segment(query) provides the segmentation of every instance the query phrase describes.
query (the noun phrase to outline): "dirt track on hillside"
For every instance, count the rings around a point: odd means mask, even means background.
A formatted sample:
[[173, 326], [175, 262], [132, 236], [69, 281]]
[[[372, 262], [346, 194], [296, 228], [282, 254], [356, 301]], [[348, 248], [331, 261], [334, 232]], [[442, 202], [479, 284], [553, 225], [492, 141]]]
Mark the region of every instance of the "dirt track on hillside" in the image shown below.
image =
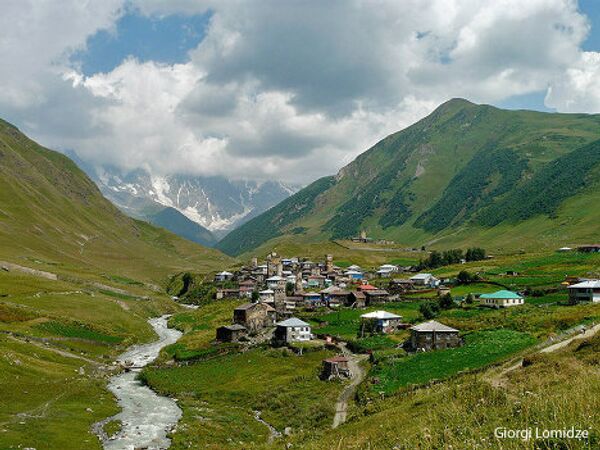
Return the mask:
[[364, 361], [364, 357], [356, 355], [349, 351], [343, 343], [340, 347], [344, 355], [348, 357], [349, 361], [348, 363], [351, 374], [351, 382], [345, 386], [338, 399], [335, 406], [335, 413], [333, 421], [332, 428], [336, 428], [345, 422], [347, 417], [347, 413], [348, 403], [354, 394], [359, 384], [362, 382], [366, 375], [365, 370], [360, 366], [360, 362]]

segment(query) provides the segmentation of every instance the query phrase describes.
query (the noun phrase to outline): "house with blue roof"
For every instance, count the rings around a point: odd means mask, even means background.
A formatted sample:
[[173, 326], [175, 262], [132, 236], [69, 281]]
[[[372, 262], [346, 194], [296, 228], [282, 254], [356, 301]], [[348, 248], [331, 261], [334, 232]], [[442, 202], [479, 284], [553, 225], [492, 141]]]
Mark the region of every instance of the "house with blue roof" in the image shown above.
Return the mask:
[[524, 298], [518, 294], [514, 292], [506, 290], [500, 290], [493, 293], [480, 295], [479, 299], [481, 305], [496, 308], [501, 308], [522, 305], [524, 304]]

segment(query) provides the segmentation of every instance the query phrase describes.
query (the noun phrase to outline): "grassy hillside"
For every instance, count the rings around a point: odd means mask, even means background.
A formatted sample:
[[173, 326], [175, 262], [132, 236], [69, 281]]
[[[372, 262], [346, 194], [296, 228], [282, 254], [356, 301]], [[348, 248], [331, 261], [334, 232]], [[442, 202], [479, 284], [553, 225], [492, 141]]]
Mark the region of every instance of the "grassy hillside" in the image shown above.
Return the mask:
[[[538, 345], [581, 334], [576, 327], [600, 322], [600, 304], [568, 305], [566, 289], [557, 289], [566, 276], [600, 277], [600, 254], [548, 252], [544, 253], [503, 255], [495, 258], [442, 267], [433, 272], [440, 277], [455, 277], [460, 270], [479, 273], [483, 278], [476, 283], [452, 287], [453, 296], [496, 291], [500, 284], [517, 291], [534, 288], [540, 291], [539, 296], [527, 295], [523, 306], [498, 310], [466, 304], [439, 311], [436, 320], [460, 330], [466, 345], [457, 348], [421, 353], [408, 353], [397, 347], [409, 337], [408, 329], [390, 335], [360, 336], [360, 315], [380, 308], [402, 316], [404, 323], [415, 324], [424, 320], [419, 306], [438, 299], [430, 292], [406, 295], [399, 301], [357, 309], [296, 310], [295, 315], [312, 324], [312, 333], [338, 336], [355, 352], [370, 353], [369, 361], [363, 364], [367, 375], [349, 405], [349, 421], [332, 431], [333, 408], [344, 383], [317, 379], [322, 360], [333, 352], [315, 348], [300, 355], [262, 345], [243, 351], [235, 344], [214, 344], [214, 328], [231, 320], [231, 312], [241, 301], [227, 300], [204, 304], [199, 309], [175, 314], [169, 324], [184, 332], [183, 338], [163, 351], [160, 361], [144, 370], [142, 379], [159, 392], [176, 397], [184, 412], [173, 438], [172, 448], [303, 448], [326, 449], [349, 448], [413, 449], [468, 448], [588, 449], [597, 448], [600, 417], [597, 412], [598, 400], [598, 338], [577, 344], [557, 354], [538, 354]], [[593, 433], [590, 441], [557, 440], [547, 441], [500, 441], [493, 436], [494, 427], [503, 426], [518, 429], [536, 425], [542, 428], [582, 427]], [[284, 435], [269, 437], [269, 427], [255, 418], [258, 410], [262, 419]], [[513, 366], [524, 356], [529, 363], [526, 367]], [[518, 276], [506, 276], [507, 269], [518, 271]]]
[[302, 242], [313, 242], [353, 237], [365, 228], [371, 237], [389, 239], [411, 246], [436, 243], [439, 247], [450, 246], [457, 242], [468, 244], [483, 240], [485, 244], [511, 248], [523, 246], [555, 245], [553, 231], [560, 229], [560, 243], [571, 243], [597, 239], [600, 210], [592, 206], [600, 200], [600, 143], [600, 115], [555, 114], [526, 111], [508, 111], [485, 105], [476, 105], [462, 99], [454, 99], [442, 105], [429, 116], [409, 127], [382, 140], [340, 171], [336, 177], [316, 190], [314, 184], [296, 194], [297, 198], [308, 196], [311, 200], [311, 208], [294, 208], [293, 204], [279, 204], [278, 214], [265, 213], [224, 238], [217, 246], [231, 255], [249, 252], [262, 245], [268, 246], [272, 239]]
[[6, 122], [0, 122], [0, 259], [55, 273], [72, 274], [77, 271], [92, 276], [103, 271], [155, 283], [176, 270], [192, 267], [199, 271], [212, 269], [230, 261], [226, 256], [177, 237], [166, 231], [127, 217], [102, 196], [95, 184], [67, 157], [39, 146]]
[[181, 310], [164, 292], [161, 285], [174, 273], [184, 270], [204, 272], [231, 265], [232, 259], [217, 251], [207, 249], [149, 224], [128, 218], [102, 197], [98, 189], [72, 161], [60, 154], [37, 145], [8, 123], [0, 122], [0, 448], [23, 448], [100, 449], [100, 443], [91, 430], [91, 424], [118, 412], [114, 397], [105, 388], [106, 380], [114, 369], [110, 362], [130, 344], [154, 339], [154, 334], [147, 322], [147, 318]]
[[326, 177], [316, 181], [310, 185], [259, 216], [251, 220], [241, 227], [228, 234], [216, 247], [229, 254], [237, 255], [253, 249], [270, 239], [277, 237], [287, 232], [295, 235], [304, 233], [305, 227], [290, 228], [291, 224], [304, 218], [315, 210], [317, 197], [333, 185], [334, 181], [333, 177]]
[[[600, 348], [600, 335], [594, 338], [575, 342], [563, 351], [535, 356], [529, 359], [530, 365], [502, 375], [502, 368], [460, 376], [450, 381], [425, 388], [406, 391], [382, 400], [372, 398], [357, 411], [354, 419], [342, 427], [324, 432], [317, 438], [299, 443], [303, 448], [318, 450], [338, 448], [357, 449], [386, 449], [499, 448], [508, 450], [527, 449], [596, 449], [600, 441], [598, 436], [600, 387], [599, 379], [590, 375], [598, 370], [598, 352]], [[535, 427], [542, 429], [567, 429], [571, 427], [589, 431], [589, 440], [546, 438], [523, 440], [519, 438], [507, 439], [496, 436], [494, 429], [499, 428], [521, 430], [531, 427], [535, 434]]]

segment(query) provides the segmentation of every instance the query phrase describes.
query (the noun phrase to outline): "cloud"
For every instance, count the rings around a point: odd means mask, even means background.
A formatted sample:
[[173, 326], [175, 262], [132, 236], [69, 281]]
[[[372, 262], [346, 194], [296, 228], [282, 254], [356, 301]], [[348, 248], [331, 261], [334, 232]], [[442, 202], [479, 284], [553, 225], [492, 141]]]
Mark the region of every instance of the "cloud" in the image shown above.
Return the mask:
[[596, 113], [600, 111], [600, 53], [596, 52], [584, 52], [578, 62], [568, 69], [552, 83], [548, 90], [545, 102], [548, 106], [553, 107], [562, 112], [583, 112]]
[[[10, 10], [23, 18], [33, 14], [39, 27], [30, 38], [20, 22], [5, 19], [3, 25], [11, 37], [10, 46], [0, 40], [0, 56], [15, 63], [7, 74], [0, 74], [5, 89], [0, 94], [0, 104], [46, 144], [73, 149], [95, 164], [111, 163], [125, 169], [143, 167], [154, 173], [222, 174], [233, 177], [307, 182], [334, 172], [379, 139], [414, 122], [450, 97], [465, 97], [474, 101], [492, 103], [514, 96], [548, 89], [547, 104], [566, 111], [599, 110], [597, 53], [582, 53], [579, 49], [591, 26], [572, 0], [503, 0], [309, 1], [145, 1], [127, 4], [145, 15], [197, 14], [212, 11], [204, 40], [189, 53], [189, 62], [168, 65], [128, 58], [110, 72], [84, 76], [77, 67], [70, 67], [66, 55], [85, 46], [86, 38], [100, 29], [110, 28], [124, 9], [119, 2], [75, 3], [68, 20], [58, 18], [49, 5], [12, 2]], [[65, 28], [58, 40], [46, 38]]]

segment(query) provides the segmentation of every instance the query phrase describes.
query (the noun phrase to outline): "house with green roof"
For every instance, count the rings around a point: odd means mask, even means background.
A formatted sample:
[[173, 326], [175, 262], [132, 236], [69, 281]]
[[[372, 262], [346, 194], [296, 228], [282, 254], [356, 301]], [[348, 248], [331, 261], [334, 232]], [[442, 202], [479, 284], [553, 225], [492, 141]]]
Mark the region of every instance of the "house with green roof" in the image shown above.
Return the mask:
[[479, 299], [481, 305], [486, 306], [497, 308], [501, 308], [521, 305], [524, 304], [524, 298], [518, 294], [514, 292], [506, 290], [500, 290], [493, 293], [480, 295]]

